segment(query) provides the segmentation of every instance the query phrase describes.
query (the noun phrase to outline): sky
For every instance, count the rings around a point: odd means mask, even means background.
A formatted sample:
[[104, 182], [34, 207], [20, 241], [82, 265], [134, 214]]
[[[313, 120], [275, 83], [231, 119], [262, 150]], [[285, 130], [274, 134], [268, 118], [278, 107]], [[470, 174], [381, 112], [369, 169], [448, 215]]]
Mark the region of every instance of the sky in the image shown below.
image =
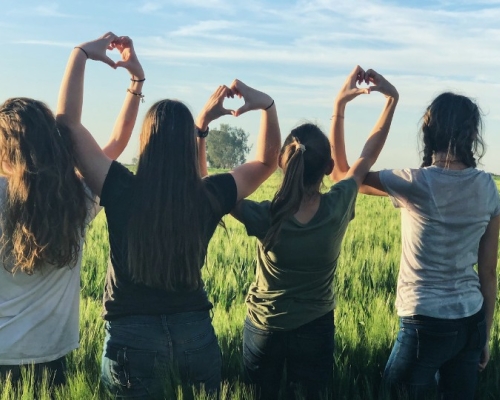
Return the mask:
[[[184, 100], [195, 116], [219, 84], [230, 85], [235, 77], [275, 98], [283, 138], [296, 126], [306, 121], [316, 122], [327, 134], [334, 100], [345, 78], [355, 65], [375, 69], [393, 83], [400, 93], [400, 99], [386, 145], [373, 169], [415, 167], [420, 164], [419, 123], [425, 109], [435, 96], [444, 91], [452, 91], [475, 98], [484, 113], [484, 138], [488, 148], [479, 168], [500, 174], [500, 111], [499, 107], [500, 35], [500, 0], [407, 1], [375, 0], [248, 1], [232, 0], [176, 0], [64, 1], [0, 0], [0, 63], [1, 67], [0, 92], [2, 101], [10, 97], [25, 96], [44, 101], [55, 111], [60, 83], [69, 54], [74, 46], [96, 38], [108, 31], [132, 37], [147, 78], [143, 90], [145, 97], [132, 139], [119, 161], [128, 162], [138, 153], [138, 134], [146, 109], [162, 97]], [[101, 63], [89, 61], [86, 74], [83, 122], [102, 146], [106, 143], [129, 85], [129, 74], [123, 69], [114, 70]], [[379, 92], [357, 98], [347, 106], [345, 119], [348, 160], [353, 160], [359, 153], [384, 104], [384, 98]], [[251, 112], [238, 117], [226, 116], [211, 124], [212, 129], [222, 122], [242, 128], [249, 134], [249, 142], [254, 144], [259, 128], [260, 112]], [[243, 103], [239, 100], [225, 101], [227, 108], [237, 108]], [[110, 53], [116, 61], [118, 54]]]

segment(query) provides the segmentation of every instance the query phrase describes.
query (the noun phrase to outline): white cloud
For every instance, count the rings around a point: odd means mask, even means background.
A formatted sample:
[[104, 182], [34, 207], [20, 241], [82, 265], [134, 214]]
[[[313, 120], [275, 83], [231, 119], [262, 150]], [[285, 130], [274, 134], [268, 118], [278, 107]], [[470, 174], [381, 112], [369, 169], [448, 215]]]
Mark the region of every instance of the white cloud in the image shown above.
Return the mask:
[[163, 2], [158, 2], [148, 1], [139, 7], [138, 11], [142, 13], [152, 13], [161, 10], [163, 7]]
[[73, 17], [72, 15], [60, 12], [59, 9], [59, 5], [55, 3], [48, 3], [50, 4], [46, 4], [40, 5], [34, 8], [35, 13], [43, 17], [51, 17], [64, 18]]
[[39, 45], [43, 46], [60, 47], [74, 47], [74, 43], [72, 42], [51, 41], [49, 40], [16, 40], [12, 42], [17, 44], [32, 45]]

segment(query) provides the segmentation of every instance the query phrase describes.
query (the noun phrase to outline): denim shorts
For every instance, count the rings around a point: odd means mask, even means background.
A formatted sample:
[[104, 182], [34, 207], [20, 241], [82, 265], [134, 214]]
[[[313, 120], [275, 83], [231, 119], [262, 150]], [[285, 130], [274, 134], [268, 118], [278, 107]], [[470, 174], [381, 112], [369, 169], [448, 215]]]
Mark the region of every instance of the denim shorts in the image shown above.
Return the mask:
[[116, 398], [129, 398], [160, 399], [173, 397], [175, 388], [180, 384], [202, 387], [208, 392], [217, 393], [220, 385], [222, 360], [219, 346], [211, 322], [209, 311], [199, 311], [167, 315], [152, 316], [142, 315], [123, 317], [107, 322], [102, 361], [102, 382]]
[[470, 317], [451, 320], [419, 316], [401, 317], [398, 335], [385, 369], [384, 374], [385, 390], [391, 392], [395, 397], [403, 395], [410, 398], [425, 399], [434, 394], [437, 389], [442, 399], [473, 399], [477, 383], [478, 373], [478, 366], [481, 354], [486, 344], [486, 322], [484, 308]]

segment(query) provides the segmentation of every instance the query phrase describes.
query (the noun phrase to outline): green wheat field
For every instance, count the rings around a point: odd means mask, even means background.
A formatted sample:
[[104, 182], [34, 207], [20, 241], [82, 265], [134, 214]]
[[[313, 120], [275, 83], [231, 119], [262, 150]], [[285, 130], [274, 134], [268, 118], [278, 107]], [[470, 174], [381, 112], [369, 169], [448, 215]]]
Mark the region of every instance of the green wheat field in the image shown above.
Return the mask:
[[[336, 272], [335, 289], [337, 300], [335, 315], [335, 366], [333, 399], [377, 399], [383, 370], [397, 332], [398, 321], [394, 307], [394, 301], [400, 253], [400, 215], [387, 198], [379, 198], [359, 195], [356, 207], [356, 217], [349, 226]], [[244, 301], [247, 290], [254, 277], [256, 246], [256, 239], [247, 237], [244, 227], [228, 215], [224, 220], [228, 231], [218, 228], [211, 242], [203, 275], [209, 297], [214, 304], [213, 321], [223, 356], [223, 379], [221, 399], [252, 399], [252, 389], [242, 384], [242, 328], [246, 310]], [[42, 386], [38, 399], [110, 399], [100, 383], [100, 362], [104, 332], [104, 323], [101, 317], [101, 301], [109, 250], [104, 212], [101, 212], [88, 230], [82, 268], [80, 322], [80, 348], [68, 355], [68, 385], [51, 392]], [[476, 399], [500, 399], [500, 316], [497, 300], [497, 312], [492, 332], [491, 349], [491, 360], [486, 370], [481, 374]], [[0, 400], [33, 399], [33, 389], [29, 379], [25, 379], [21, 387], [14, 387], [8, 382], [0, 382]], [[281, 178], [278, 171], [250, 198], [259, 200], [271, 199]], [[173, 396], [179, 399], [204, 399], [209, 397], [192, 389], [177, 387]], [[331, 185], [327, 178], [324, 185]]]

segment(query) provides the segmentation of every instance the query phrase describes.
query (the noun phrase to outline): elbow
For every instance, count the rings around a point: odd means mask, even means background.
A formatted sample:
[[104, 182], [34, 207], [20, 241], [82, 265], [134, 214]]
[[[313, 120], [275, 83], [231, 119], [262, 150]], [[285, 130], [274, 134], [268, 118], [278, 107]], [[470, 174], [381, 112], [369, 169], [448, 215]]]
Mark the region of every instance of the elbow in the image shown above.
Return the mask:
[[116, 160], [122, 154], [125, 149], [125, 146], [118, 143], [119, 142], [112, 141], [111, 142], [107, 144], [104, 148], [102, 148], [104, 154], [109, 158], [113, 160]]
[[258, 161], [269, 171], [269, 175], [270, 175], [275, 172], [278, 167], [278, 158], [279, 158], [278, 154], [277, 154], [270, 157], [265, 157], [262, 159], [257, 158], [256, 161]]
[[348, 170], [349, 169], [345, 170], [335, 167], [330, 175], [330, 178], [335, 182], [337, 182], [345, 178], [346, 174], [347, 175]]

